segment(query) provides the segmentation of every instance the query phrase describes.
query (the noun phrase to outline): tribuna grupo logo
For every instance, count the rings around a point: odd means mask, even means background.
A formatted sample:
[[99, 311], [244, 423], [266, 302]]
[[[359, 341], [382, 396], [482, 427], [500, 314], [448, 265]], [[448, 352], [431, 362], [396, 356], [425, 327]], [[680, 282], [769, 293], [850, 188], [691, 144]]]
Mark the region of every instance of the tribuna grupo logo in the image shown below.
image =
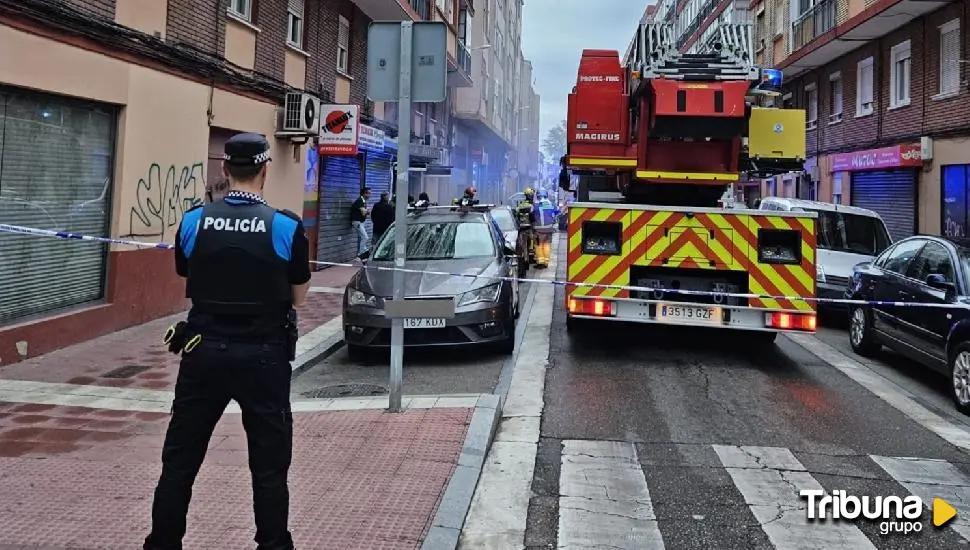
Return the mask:
[[[807, 500], [807, 517], [809, 521], [826, 519], [854, 521], [861, 518], [879, 523], [880, 533], [884, 535], [892, 533], [907, 534], [921, 531], [923, 527], [922, 520], [924, 505], [923, 499], [914, 495], [904, 496], [856, 496], [847, 494], [845, 490], [833, 490], [830, 495], [820, 489], [815, 490], [800, 490], [799, 496]], [[948, 518], [937, 523], [937, 507], [945, 516], [948, 512], [944, 507], [952, 511], [952, 507], [940, 499], [934, 499], [934, 524], [941, 525], [956, 515], [955, 511]]]

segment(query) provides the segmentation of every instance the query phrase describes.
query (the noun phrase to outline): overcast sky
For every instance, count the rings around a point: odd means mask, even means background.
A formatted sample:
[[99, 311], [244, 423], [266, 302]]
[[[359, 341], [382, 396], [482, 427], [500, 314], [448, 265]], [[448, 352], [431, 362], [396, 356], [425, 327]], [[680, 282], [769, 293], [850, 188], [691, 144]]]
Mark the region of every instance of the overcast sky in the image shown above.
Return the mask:
[[646, 5], [654, 2], [650, 0], [524, 0], [522, 49], [525, 57], [533, 62], [536, 91], [541, 97], [541, 117], [540, 140], [544, 139], [548, 130], [566, 117], [567, 96], [576, 81], [578, 64], [582, 49], [617, 49], [622, 56], [633, 37]]

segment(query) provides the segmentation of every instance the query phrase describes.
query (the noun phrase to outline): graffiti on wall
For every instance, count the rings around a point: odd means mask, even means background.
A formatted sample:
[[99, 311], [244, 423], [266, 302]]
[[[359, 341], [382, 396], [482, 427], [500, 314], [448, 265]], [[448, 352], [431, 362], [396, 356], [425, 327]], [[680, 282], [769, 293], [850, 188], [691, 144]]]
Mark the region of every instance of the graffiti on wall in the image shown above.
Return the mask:
[[171, 241], [185, 212], [203, 202], [206, 190], [205, 173], [205, 163], [201, 161], [192, 164], [182, 165], [171, 164], [166, 168], [156, 162], [150, 165], [145, 176], [139, 179], [137, 183], [135, 201], [129, 212], [129, 232], [122, 237], [152, 237], [167, 242]]

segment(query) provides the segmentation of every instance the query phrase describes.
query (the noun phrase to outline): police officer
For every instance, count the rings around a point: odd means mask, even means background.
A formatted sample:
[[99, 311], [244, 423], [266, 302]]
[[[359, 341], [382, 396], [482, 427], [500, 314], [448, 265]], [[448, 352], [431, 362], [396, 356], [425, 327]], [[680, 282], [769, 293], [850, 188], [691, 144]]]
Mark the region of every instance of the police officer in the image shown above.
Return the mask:
[[516, 213], [519, 220], [520, 231], [525, 233], [530, 262], [535, 262], [536, 237], [534, 229], [536, 221], [535, 208], [535, 192], [531, 187], [527, 187], [523, 192], [524, 198], [520, 201], [516, 207]]
[[231, 189], [222, 200], [187, 211], [180, 225], [175, 247], [176, 273], [187, 278], [186, 293], [193, 303], [186, 322], [174, 326], [166, 336], [170, 350], [182, 355], [170, 421], [162, 450], [162, 471], [154, 496], [151, 534], [146, 538], [144, 549], [181, 549], [193, 483], [201, 466], [212, 431], [231, 399], [239, 404], [248, 441], [256, 527], [255, 541], [259, 550], [294, 549], [288, 526], [289, 497], [287, 479], [292, 453], [292, 419], [290, 399], [291, 367], [296, 339], [294, 307], [304, 303], [309, 285], [308, 241], [299, 215], [269, 207], [262, 196], [270, 160], [269, 142], [261, 134], [239, 134], [226, 141], [223, 168]]

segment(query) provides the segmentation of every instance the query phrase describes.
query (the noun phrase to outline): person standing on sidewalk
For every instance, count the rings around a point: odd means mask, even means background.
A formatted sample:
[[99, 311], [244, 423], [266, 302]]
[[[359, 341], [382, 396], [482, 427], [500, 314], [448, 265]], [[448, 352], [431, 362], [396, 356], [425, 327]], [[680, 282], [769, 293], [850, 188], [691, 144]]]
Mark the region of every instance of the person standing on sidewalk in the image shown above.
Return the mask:
[[175, 244], [175, 270], [186, 279], [186, 295], [193, 302], [187, 320], [172, 326], [164, 337], [170, 351], [182, 354], [171, 415], [162, 451], [162, 472], [154, 493], [151, 531], [144, 543], [144, 550], [181, 550], [193, 484], [203, 462], [211, 435], [230, 400], [238, 402], [248, 443], [258, 550], [292, 550], [295, 546], [288, 528], [289, 498], [287, 478], [291, 462], [293, 433], [290, 394], [291, 366], [297, 337], [295, 307], [305, 302], [310, 280], [308, 239], [298, 214], [269, 207], [262, 197], [270, 159], [269, 142], [260, 134], [239, 134], [226, 141], [223, 170], [231, 185], [224, 199], [185, 212]]
[[351, 205], [351, 220], [352, 226], [357, 236], [358, 245], [357, 250], [358, 258], [363, 258], [364, 254], [367, 250], [369, 245], [367, 232], [364, 224], [370, 214], [370, 209], [366, 206], [370, 196], [370, 190], [366, 187], [362, 187], [360, 197]]
[[373, 208], [372, 214], [373, 234], [373, 243], [375, 244], [387, 230], [394, 221], [395, 214], [394, 207], [387, 192], [381, 193], [379, 202]]

